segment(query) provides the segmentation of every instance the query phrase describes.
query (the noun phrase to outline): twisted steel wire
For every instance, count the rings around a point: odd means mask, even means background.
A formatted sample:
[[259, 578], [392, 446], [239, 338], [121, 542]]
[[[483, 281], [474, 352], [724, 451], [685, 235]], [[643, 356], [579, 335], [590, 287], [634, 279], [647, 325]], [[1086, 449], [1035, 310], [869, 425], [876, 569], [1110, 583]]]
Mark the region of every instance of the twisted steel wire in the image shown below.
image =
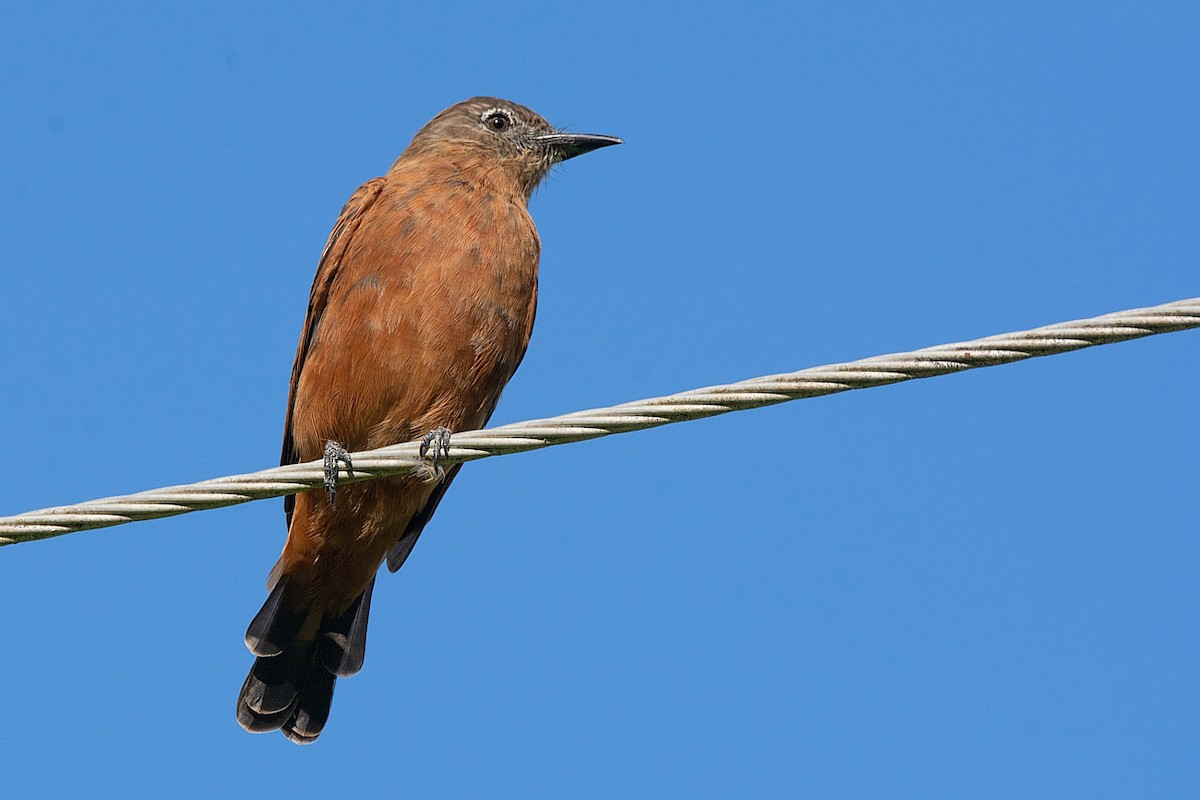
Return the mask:
[[[930, 377], [1170, 332], [1200, 327], [1200, 297], [1161, 305], [1124, 311], [1022, 331], [742, 381], [553, 417], [452, 434], [449, 453], [440, 463], [451, 464], [578, 441], [806, 398]], [[260, 471], [24, 513], [0, 519], [0, 546], [75, 532], [280, 496], [322, 487], [324, 478], [322, 460]], [[338, 482], [346, 483], [405, 473], [428, 464], [419, 454], [420, 442], [409, 442], [352, 454], [353, 472], [342, 469]]]

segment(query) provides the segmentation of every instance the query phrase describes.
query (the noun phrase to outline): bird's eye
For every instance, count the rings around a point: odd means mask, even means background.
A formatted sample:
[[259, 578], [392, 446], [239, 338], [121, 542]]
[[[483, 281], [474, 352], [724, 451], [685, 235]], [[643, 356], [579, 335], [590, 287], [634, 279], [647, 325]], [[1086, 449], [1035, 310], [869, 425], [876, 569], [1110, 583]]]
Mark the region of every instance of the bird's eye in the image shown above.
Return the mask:
[[498, 111], [494, 111], [485, 116], [484, 121], [485, 125], [492, 130], [498, 132], [506, 130], [512, 123], [511, 118], [505, 113]]

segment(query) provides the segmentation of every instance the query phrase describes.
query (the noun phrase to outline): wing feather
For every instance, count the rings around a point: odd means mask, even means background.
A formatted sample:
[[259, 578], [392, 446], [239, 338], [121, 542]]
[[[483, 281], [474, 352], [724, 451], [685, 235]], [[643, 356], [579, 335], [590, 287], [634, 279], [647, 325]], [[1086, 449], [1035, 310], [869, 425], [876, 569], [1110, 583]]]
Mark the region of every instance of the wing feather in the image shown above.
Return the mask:
[[[344, 206], [321, 255], [311, 291], [306, 315], [291, 376], [280, 465], [286, 465], [298, 462], [299, 456], [295, 449], [293, 434], [293, 413], [297, 389], [311, 342], [327, 304], [331, 287], [340, 269], [342, 261], [366, 212], [378, 197], [386, 181], [382, 176], [365, 183], [354, 192]], [[284, 507], [289, 527], [295, 504], [295, 495], [284, 497]]]

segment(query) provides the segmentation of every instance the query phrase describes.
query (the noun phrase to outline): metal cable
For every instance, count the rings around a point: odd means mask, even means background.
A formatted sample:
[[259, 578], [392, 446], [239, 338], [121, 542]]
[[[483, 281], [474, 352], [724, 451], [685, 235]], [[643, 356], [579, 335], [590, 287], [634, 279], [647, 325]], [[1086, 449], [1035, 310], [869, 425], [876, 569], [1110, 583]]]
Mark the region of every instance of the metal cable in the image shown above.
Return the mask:
[[[1147, 308], [1135, 309], [1008, 334], [758, 378], [565, 415], [453, 434], [446, 465], [534, 449], [784, 402], [1001, 364], [1168, 332], [1200, 327], [1200, 297]], [[92, 501], [0, 518], [0, 546], [86, 530], [296, 493], [323, 486], [323, 462], [310, 462]], [[352, 454], [353, 475], [343, 469], [338, 481], [346, 483], [408, 472], [425, 463], [419, 456], [419, 443], [410, 442]]]

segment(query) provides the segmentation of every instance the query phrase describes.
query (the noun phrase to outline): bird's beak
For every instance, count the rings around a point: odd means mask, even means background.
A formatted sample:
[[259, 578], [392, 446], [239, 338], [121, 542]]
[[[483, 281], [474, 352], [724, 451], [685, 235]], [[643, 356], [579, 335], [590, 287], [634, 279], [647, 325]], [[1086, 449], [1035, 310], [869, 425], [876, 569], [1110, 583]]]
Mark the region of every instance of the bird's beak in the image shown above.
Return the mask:
[[553, 149], [562, 161], [581, 155], [599, 148], [623, 143], [621, 139], [606, 135], [558, 132], [549, 134], [544, 134], [537, 137], [538, 143]]

